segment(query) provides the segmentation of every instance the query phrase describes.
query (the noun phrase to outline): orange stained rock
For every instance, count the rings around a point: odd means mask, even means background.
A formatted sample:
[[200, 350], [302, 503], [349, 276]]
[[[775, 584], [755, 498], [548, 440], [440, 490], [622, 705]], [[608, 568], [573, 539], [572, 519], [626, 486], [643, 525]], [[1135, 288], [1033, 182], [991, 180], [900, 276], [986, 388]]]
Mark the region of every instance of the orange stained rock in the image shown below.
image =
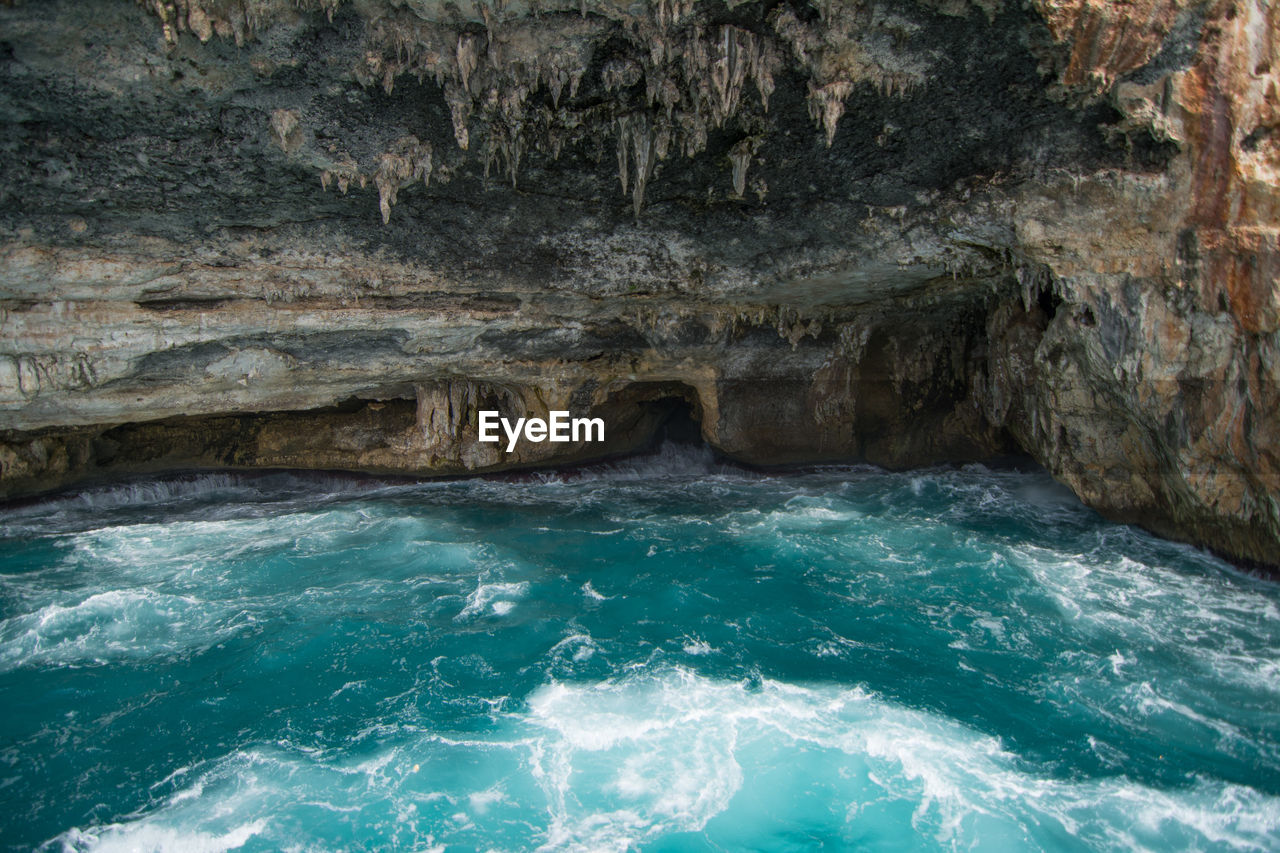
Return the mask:
[[1125, 73], [1142, 67], [1155, 55], [1186, 3], [1181, 0], [1036, 0], [1035, 5], [1046, 21], [1055, 40], [1070, 44], [1071, 52], [1067, 67], [1062, 74], [1062, 82], [1070, 86], [1091, 85], [1103, 88]]
[[[1201, 299], [1206, 308], [1217, 305], [1220, 295], [1243, 330], [1266, 334], [1280, 328], [1280, 61], [1280, 9], [1265, 0], [1217, 0], [1206, 12], [1194, 63], [1188, 70], [1172, 72], [1158, 111], [1174, 118], [1189, 176], [1181, 190], [1187, 209], [1182, 227], [1194, 234], [1201, 257]], [[1099, 0], [1040, 0], [1037, 4], [1054, 37], [1068, 45], [1071, 54], [1060, 80], [1069, 87], [1102, 89], [1151, 60], [1188, 4], [1182, 0], [1131, 0], [1122, 3]]]

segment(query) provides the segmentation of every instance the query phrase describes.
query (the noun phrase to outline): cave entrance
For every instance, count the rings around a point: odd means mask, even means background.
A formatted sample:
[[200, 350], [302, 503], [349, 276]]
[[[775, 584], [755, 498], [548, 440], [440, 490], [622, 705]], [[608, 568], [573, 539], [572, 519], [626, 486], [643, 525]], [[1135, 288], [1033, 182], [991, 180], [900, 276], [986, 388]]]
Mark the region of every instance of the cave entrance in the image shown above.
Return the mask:
[[651, 449], [664, 443], [705, 446], [701, 422], [703, 413], [701, 403], [695, 389], [684, 382], [636, 382], [610, 395], [606, 407], [612, 411], [614, 423], [634, 436], [630, 444], [637, 449]]
[[679, 397], [668, 397], [657, 401], [656, 405], [668, 408], [655, 434], [654, 443], [659, 444], [667, 443], [705, 446], [700, 420], [694, 416], [692, 405], [686, 399]]

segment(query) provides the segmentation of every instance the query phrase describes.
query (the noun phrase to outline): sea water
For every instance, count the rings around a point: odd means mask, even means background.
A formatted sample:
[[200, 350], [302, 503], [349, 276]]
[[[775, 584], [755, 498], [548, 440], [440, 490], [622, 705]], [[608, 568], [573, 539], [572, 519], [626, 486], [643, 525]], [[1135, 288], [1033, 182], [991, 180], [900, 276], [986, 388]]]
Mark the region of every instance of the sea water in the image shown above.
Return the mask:
[[652, 458], [556, 475], [404, 485], [295, 475], [204, 475], [122, 485], [3, 510], [0, 526], [0, 840], [11, 849], [220, 851], [225, 850], [1227, 850], [1280, 849], [1280, 590], [1206, 555], [1100, 519], [1043, 473], [971, 467], [896, 474], [865, 467], [762, 474], [724, 466], [699, 449], [668, 446]]

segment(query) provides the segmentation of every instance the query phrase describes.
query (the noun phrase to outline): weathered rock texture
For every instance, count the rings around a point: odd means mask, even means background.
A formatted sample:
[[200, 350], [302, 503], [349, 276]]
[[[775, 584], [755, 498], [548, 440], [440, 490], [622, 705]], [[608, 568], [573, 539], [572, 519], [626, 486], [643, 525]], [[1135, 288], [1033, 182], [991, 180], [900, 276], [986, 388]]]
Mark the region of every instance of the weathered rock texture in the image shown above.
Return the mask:
[[[861, 459], [895, 467], [1027, 452], [1103, 513], [1261, 565], [1280, 566], [1280, 56], [1280, 11], [1262, 0], [965, 0], [766, 2], [726, 0], [438, 2], [434, 0], [53, 0], [0, 6], [0, 497], [27, 494], [103, 475], [200, 467], [316, 467], [419, 474], [453, 474], [587, 459], [644, 445], [673, 406], [688, 406], [713, 447], [754, 464]], [[521, 444], [513, 455], [475, 439], [480, 407], [526, 416], [562, 408], [607, 419], [605, 445]]]

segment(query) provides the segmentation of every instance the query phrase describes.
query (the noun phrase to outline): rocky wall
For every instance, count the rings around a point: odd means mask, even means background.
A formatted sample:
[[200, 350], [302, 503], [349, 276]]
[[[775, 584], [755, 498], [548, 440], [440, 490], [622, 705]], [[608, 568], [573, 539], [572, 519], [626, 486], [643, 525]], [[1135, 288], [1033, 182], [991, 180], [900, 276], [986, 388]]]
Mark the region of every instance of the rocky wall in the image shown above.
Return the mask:
[[[9, 497], [125, 473], [199, 467], [310, 467], [443, 475], [570, 462], [630, 451], [650, 440], [673, 400], [686, 402], [713, 447], [752, 464], [860, 460], [898, 467], [1027, 453], [1102, 512], [1264, 567], [1280, 564], [1277, 376], [1280, 371], [1278, 55], [1280, 14], [1264, 0], [789, 2], [435, 2], [220, 0], [14, 0], [0, 10], [0, 492]], [[603, 446], [530, 445], [509, 456], [475, 440], [472, 416], [481, 402], [518, 415], [567, 408], [605, 418], [609, 440]]]

